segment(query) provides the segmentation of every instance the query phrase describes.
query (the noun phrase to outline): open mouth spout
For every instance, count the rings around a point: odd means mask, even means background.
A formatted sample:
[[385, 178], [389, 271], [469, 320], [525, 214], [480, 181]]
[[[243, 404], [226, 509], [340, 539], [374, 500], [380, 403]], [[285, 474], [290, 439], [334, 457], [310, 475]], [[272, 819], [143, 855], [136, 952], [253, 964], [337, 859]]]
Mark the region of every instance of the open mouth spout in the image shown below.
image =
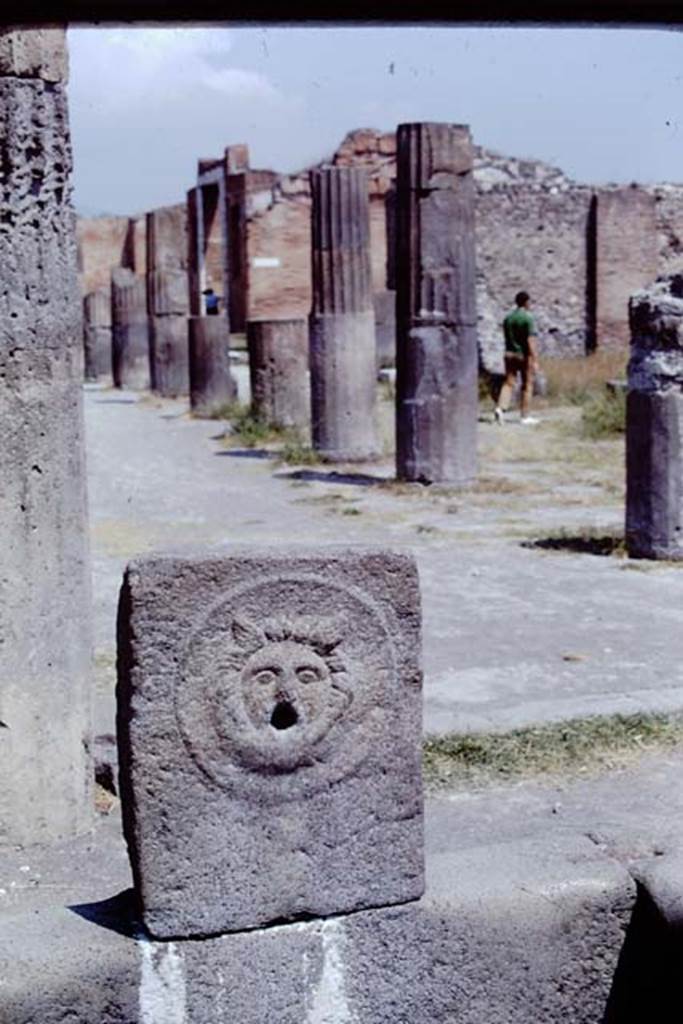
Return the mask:
[[289, 729], [296, 725], [299, 719], [299, 715], [290, 700], [278, 700], [273, 710], [270, 721], [271, 726], [276, 730], [281, 731]]

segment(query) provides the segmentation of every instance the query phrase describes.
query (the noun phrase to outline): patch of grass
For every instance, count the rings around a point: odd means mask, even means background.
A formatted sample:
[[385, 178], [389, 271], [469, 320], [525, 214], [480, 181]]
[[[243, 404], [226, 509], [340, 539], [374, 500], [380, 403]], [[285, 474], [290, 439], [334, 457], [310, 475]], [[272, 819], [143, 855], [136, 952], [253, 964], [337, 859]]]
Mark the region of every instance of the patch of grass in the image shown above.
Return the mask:
[[278, 460], [281, 464], [301, 466], [313, 466], [321, 464], [321, 460], [317, 452], [309, 446], [305, 445], [298, 440], [291, 440], [286, 442], [281, 450], [278, 454]]
[[526, 548], [610, 556], [626, 557], [626, 546], [624, 534], [618, 531], [607, 534], [593, 527], [585, 527], [579, 533], [562, 529], [541, 538], [529, 539], [521, 542], [521, 546]]
[[423, 746], [423, 764], [425, 783], [432, 789], [456, 788], [464, 784], [490, 784], [498, 781], [543, 774], [564, 774], [615, 767], [647, 750], [672, 747], [683, 742], [683, 714], [640, 713], [631, 715], [594, 716], [535, 727], [521, 728], [504, 733], [452, 734], [442, 737], [426, 737]]
[[341, 514], [345, 516], [356, 516], [361, 515], [361, 509], [354, 507], [349, 507], [341, 509]]
[[610, 392], [606, 391], [589, 399], [583, 406], [582, 423], [582, 434], [586, 439], [595, 440], [617, 437], [625, 433], [626, 425], [626, 394], [622, 391]]
[[237, 418], [244, 412], [245, 408], [242, 404], [236, 401], [232, 401], [222, 404], [213, 406], [210, 410], [203, 412], [201, 418], [215, 420], [226, 420], [231, 421]]
[[628, 354], [622, 351], [599, 350], [589, 355], [572, 358], [558, 358], [544, 357], [541, 362], [541, 368], [547, 379], [547, 401], [557, 404], [576, 404], [581, 405], [604, 392], [606, 380], [625, 377]]
[[474, 493], [481, 494], [513, 494], [526, 495], [537, 492], [540, 488], [537, 484], [524, 481], [517, 481], [501, 476], [479, 476], [471, 489]]

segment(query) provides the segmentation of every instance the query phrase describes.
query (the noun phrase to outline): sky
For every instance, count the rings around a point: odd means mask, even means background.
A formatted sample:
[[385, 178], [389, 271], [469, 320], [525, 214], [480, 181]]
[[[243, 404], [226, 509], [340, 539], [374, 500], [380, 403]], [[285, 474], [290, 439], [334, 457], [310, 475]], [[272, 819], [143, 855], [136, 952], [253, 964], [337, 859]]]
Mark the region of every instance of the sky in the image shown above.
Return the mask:
[[82, 215], [131, 214], [182, 201], [195, 180], [197, 158], [219, 157], [227, 144], [247, 142], [252, 166], [285, 172], [299, 170], [331, 155], [349, 130], [366, 127], [392, 131], [399, 122], [427, 120], [469, 123], [475, 142], [506, 155], [540, 159], [559, 167], [575, 181], [594, 184], [668, 181], [683, 182], [683, 32], [660, 29], [418, 26], [228, 27], [222, 26], [69, 28], [70, 110], [74, 157], [74, 204]]

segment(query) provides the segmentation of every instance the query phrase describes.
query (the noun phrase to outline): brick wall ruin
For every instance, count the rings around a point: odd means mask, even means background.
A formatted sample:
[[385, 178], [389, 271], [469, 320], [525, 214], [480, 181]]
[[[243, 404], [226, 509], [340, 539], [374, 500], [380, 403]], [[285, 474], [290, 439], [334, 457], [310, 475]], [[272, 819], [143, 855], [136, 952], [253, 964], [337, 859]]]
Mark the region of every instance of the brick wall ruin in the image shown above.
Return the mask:
[[[683, 270], [683, 185], [669, 185], [595, 188], [573, 182], [560, 170], [539, 161], [505, 157], [475, 146], [478, 330], [481, 359], [489, 369], [501, 368], [501, 320], [520, 287], [532, 293], [544, 354], [579, 356], [596, 346], [628, 343], [627, 296], [659, 274]], [[310, 237], [310, 190], [307, 169], [291, 176], [247, 169], [247, 148], [231, 146], [226, 151], [229, 248], [234, 260], [230, 270], [232, 330], [244, 331], [246, 319], [308, 316], [311, 300]], [[396, 172], [396, 135], [363, 129], [349, 133], [326, 164], [363, 166], [369, 175], [372, 278], [377, 296], [391, 286], [387, 263], [387, 200]], [[84, 293], [102, 285], [113, 262], [144, 272], [136, 241], [142, 219], [98, 218], [78, 221]]]

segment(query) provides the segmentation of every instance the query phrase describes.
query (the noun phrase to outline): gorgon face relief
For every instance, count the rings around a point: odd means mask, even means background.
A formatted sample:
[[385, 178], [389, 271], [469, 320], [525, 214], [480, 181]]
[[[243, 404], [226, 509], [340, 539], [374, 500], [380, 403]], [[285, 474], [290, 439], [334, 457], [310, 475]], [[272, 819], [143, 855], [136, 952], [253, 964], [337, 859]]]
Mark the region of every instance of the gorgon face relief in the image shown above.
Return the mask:
[[291, 619], [284, 618], [268, 621], [261, 627], [239, 618], [233, 623], [233, 636], [236, 643], [217, 663], [223, 678], [215, 689], [213, 719], [218, 733], [233, 755], [248, 766], [286, 771], [316, 760], [315, 748], [354, 699], [345, 664], [334, 652], [343, 635], [331, 620]]
[[310, 793], [347, 774], [367, 756], [384, 712], [382, 693], [395, 677], [394, 649], [379, 612], [368, 596], [353, 587], [310, 574], [293, 574], [252, 580], [229, 592], [207, 612], [191, 634], [175, 682], [175, 707], [181, 734], [193, 761], [212, 782], [240, 793], [258, 794], [259, 801], [295, 798], [297, 794]]

